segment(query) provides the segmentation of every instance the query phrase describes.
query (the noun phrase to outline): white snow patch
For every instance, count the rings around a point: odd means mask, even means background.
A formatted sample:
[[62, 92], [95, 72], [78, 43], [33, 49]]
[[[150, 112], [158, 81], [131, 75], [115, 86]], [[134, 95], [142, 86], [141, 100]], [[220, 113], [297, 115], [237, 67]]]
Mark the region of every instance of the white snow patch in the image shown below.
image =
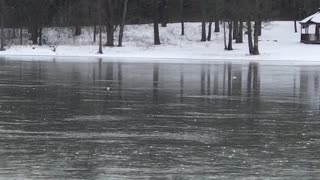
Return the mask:
[[[68, 57], [75, 61], [88, 61], [88, 59], [105, 58], [112, 60], [124, 59], [128, 61], [147, 61], [151, 59], [162, 60], [172, 62], [210, 61], [226, 60], [239, 61], [275, 61], [289, 63], [295, 63], [299, 62], [306, 63], [320, 63], [320, 55], [319, 53], [320, 45], [308, 45], [300, 43], [300, 33], [294, 33], [294, 26], [293, 22], [282, 22], [278, 21], [269, 23], [263, 30], [260, 42], [260, 56], [252, 56], [248, 54], [248, 46], [246, 42], [242, 44], [234, 44], [234, 51], [224, 51], [223, 33], [212, 33], [212, 41], [208, 42], [200, 42], [200, 37], [201, 27], [200, 23], [186, 23], [186, 36], [180, 36], [180, 24], [169, 24], [167, 28], [160, 28], [162, 45], [158, 46], [153, 45], [153, 29], [152, 25], [132, 25], [126, 26], [124, 41], [124, 47], [104, 47], [104, 55], [97, 54], [98, 48], [97, 43], [93, 43], [93, 28], [83, 28], [83, 34], [79, 37], [73, 37], [71, 28], [53, 28], [44, 30], [45, 37], [44, 38], [48, 45], [42, 47], [29, 45], [25, 46], [20, 46], [16, 45], [9, 47], [6, 51], [0, 52], [0, 56], [6, 57], [10, 59], [17, 59], [17, 56], [23, 56], [23, 59], [32, 60], [45, 60], [46, 58], [36, 56], [45, 56], [49, 59], [56, 58], [64, 58]], [[55, 53], [51, 46], [56, 46]]]

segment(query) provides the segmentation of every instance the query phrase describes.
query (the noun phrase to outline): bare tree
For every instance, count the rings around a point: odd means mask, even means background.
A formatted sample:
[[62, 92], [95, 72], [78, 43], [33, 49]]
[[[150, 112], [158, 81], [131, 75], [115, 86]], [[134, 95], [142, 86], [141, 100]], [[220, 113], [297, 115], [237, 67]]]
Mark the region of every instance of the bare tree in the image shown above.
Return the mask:
[[254, 28], [254, 44], [252, 52], [253, 55], [257, 55], [261, 54], [259, 52], [259, 31], [260, 27], [259, 24], [261, 24], [261, 21], [255, 21]]
[[232, 46], [233, 42], [232, 44], [233, 38], [233, 23], [234, 22], [230, 21], [228, 23], [229, 34], [228, 39], [228, 43], [227, 50], [233, 50], [233, 44]]
[[[248, 20], [247, 22], [248, 30], [248, 39], [249, 51], [251, 55], [258, 55], [260, 54], [259, 49], [259, 36], [261, 35], [262, 25], [262, 19], [266, 19], [266, 15], [271, 12], [269, 12], [270, 5], [269, 2], [268, 2], [261, 0], [254, 0], [253, 2], [249, 1], [251, 3], [247, 3], [250, 10], [247, 16]], [[252, 36], [252, 20], [254, 21], [253, 34], [253, 39]]]
[[158, 6], [159, 3], [158, 0], [153, 0], [153, 15], [154, 31], [154, 45], [159, 45], [161, 44], [160, 39], [159, 24]]
[[163, 27], [167, 27], [168, 19], [168, 0], [159, 0], [161, 1], [160, 4], [159, 10], [160, 12], [160, 18], [161, 26]]
[[208, 27], [208, 34], [207, 41], [211, 41], [212, 33], [212, 23], [213, 25], [212, 21], [210, 21]]
[[220, 32], [220, 23], [219, 21], [221, 16], [221, 12], [222, 8], [221, 8], [223, 5], [223, 0], [215, 0], [213, 5], [214, 7], [214, 19], [215, 27], [214, 32]]
[[243, 43], [243, 31], [244, 25], [242, 19], [239, 23], [239, 26], [237, 35], [236, 39], [236, 43]]
[[180, 14], [181, 28], [181, 35], [185, 35], [185, 30], [184, 15], [184, 9], [185, 1], [184, 0], [180, 0]]
[[207, 40], [206, 29], [207, 13], [207, 0], [201, 0], [201, 13], [202, 19], [201, 17], [202, 25], [202, 30], [201, 37], [201, 41], [203, 41], [203, 42]]
[[114, 14], [114, 4], [113, 0], [108, 0], [105, 2], [107, 2], [106, 6], [107, 6], [106, 16], [107, 20], [106, 24], [107, 34], [107, 41], [106, 46], [113, 47], [114, 45]]
[[236, 14], [236, 6], [235, 1], [231, 0], [225, 0], [224, 7], [224, 17], [227, 21], [228, 27], [228, 45], [226, 50], [233, 50], [233, 41], [234, 21]]
[[1, 40], [0, 51], [4, 51], [6, 49], [4, 48], [5, 44], [4, 29], [5, 13], [6, 9], [5, 4], [5, 0], [1, 0], [1, 5], [0, 3], [1, 7]]
[[253, 48], [252, 33], [252, 27], [251, 20], [248, 20], [247, 23], [247, 31], [248, 41], [249, 53], [252, 54], [253, 54]]
[[97, 13], [99, 25], [99, 47], [98, 54], [103, 54], [102, 41], [102, 28], [103, 30], [102, 21], [102, 12], [100, 7], [102, 6], [102, 0], [98, 0], [98, 3], [95, 5], [97, 5], [97, 9], [98, 13]]
[[228, 49], [227, 42], [227, 36], [226, 27], [226, 23], [227, 22], [223, 21], [223, 25], [224, 37], [224, 46], [226, 51]]
[[122, 46], [123, 38], [125, 23], [126, 18], [127, 14], [128, 0], [124, 0], [123, 3], [122, 15], [120, 29], [119, 33], [119, 37], [118, 46], [120, 47]]

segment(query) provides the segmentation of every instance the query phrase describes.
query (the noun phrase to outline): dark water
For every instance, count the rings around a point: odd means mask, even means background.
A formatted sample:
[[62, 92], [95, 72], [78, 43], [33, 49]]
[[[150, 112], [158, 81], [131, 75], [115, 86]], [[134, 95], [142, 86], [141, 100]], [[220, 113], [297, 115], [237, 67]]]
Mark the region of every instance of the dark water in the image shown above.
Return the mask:
[[268, 66], [256, 64], [231, 64], [225, 63], [194, 65], [181, 64], [123, 63], [69, 63], [0, 61], [0, 179], [138, 179], [175, 179], [179, 180], [190, 179], [198, 180], [215, 179], [287, 179], [320, 179], [320, 145], [319, 84], [320, 66]]

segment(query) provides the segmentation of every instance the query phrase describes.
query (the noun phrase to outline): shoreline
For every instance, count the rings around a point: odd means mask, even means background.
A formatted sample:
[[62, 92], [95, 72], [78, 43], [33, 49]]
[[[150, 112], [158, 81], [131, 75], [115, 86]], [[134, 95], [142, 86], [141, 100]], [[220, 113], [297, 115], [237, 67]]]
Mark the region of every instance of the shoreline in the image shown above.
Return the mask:
[[316, 65], [320, 65], [320, 60], [301, 60], [297, 59], [293, 60], [273, 59], [254, 59], [230, 58], [226, 59], [218, 58], [189, 58], [167, 57], [144, 57], [112, 56], [82, 56], [60, 55], [0, 55], [0, 59], [7, 61], [27, 61], [48, 62], [53, 61], [51, 62], [66, 63], [90, 63], [99, 62], [100, 59], [103, 62], [112, 62], [135, 63], [149, 63], [172, 64], [221, 64], [225, 63], [240, 64], [257, 63], [263, 65], [271, 65], [288, 66], [303, 65], [307, 66]]

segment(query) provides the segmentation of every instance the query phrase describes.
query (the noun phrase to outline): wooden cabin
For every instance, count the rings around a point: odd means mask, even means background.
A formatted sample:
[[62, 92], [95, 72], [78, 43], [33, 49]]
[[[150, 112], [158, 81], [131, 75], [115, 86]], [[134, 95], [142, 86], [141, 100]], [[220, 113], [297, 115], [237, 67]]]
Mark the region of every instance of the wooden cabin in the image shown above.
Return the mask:
[[302, 43], [311, 44], [320, 44], [320, 7], [319, 10], [314, 14], [306, 18], [300, 22], [301, 26], [301, 41]]

